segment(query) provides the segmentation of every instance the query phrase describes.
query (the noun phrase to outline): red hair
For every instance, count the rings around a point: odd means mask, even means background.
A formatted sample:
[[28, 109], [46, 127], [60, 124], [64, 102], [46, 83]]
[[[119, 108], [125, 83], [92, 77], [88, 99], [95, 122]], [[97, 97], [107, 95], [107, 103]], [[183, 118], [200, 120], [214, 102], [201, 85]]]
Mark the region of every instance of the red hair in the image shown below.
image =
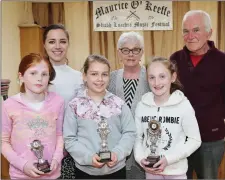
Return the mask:
[[[30, 54], [23, 57], [19, 65], [19, 69], [18, 72], [23, 76], [27, 69], [30, 68], [30, 67], [40, 63], [42, 61], [44, 61], [47, 65], [49, 69], [49, 74], [50, 76], [48, 84], [52, 84], [50, 83], [53, 79], [54, 80], [56, 74], [54, 69], [52, 65], [48, 59], [48, 58], [45, 57], [40, 54], [34, 53], [30, 53]], [[25, 87], [23, 82], [20, 88], [20, 92], [24, 93], [25, 91]]]

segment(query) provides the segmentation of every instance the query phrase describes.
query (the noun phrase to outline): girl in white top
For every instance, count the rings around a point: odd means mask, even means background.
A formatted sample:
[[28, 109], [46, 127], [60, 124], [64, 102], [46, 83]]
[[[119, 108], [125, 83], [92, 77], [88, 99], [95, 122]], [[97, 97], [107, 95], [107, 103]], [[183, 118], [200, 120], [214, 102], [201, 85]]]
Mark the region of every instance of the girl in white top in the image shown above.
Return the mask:
[[53, 85], [49, 86], [49, 91], [53, 91], [57, 93], [63, 97], [65, 101], [65, 106], [73, 97], [76, 89], [78, 89], [83, 82], [82, 77], [82, 73], [73, 69], [66, 64], [67, 63], [67, 59], [66, 57], [69, 45], [69, 35], [64, 26], [60, 24], [52, 24], [46, 28], [43, 35], [44, 47], [47, 54], [56, 72], [56, 77], [52, 83]]
[[[146, 173], [146, 179], [187, 179], [186, 174], [188, 166], [187, 161], [187, 157], [200, 147], [201, 143], [201, 139], [195, 113], [189, 101], [179, 89], [181, 89], [181, 85], [177, 78], [177, 74], [175, 64], [167, 59], [160, 57], [155, 57], [150, 64], [147, 71], [149, 85], [152, 91], [143, 95], [142, 100], [138, 103], [135, 114], [135, 119], [137, 130], [137, 136], [134, 150], [135, 160], [142, 166]], [[148, 156], [158, 156], [161, 158], [151, 168], [146, 166], [149, 165]]]
[[[73, 69], [67, 65], [67, 59], [66, 57], [69, 45], [69, 35], [67, 31], [63, 25], [59, 24], [52, 24], [46, 28], [43, 34], [43, 40], [45, 51], [47, 55], [55, 70], [56, 74], [54, 81], [52, 81], [52, 85], [49, 86], [49, 91], [55, 92], [64, 98], [65, 102], [65, 108], [68, 103], [74, 97], [76, 92], [80, 87], [81, 84], [83, 84], [82, 73]], [[62, 170], [60, 179], [75, 179], [75, 166], [73, 158], [65, 152], [65, 157], [62, 162]]]

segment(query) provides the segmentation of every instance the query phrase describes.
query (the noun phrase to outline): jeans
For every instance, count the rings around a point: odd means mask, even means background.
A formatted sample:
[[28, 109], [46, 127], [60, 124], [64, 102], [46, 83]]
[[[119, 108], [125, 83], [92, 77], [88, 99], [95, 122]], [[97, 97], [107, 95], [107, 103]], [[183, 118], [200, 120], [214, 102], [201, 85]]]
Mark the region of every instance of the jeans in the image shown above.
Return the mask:
[[135, 160], [134, 156], [134, 152], [132, 150], [132, 152], [128, 158], [126, 162], [126, 179], [145, 179], [145, 172], [142, 167], [138, 165], [138, 164]]
[[111, 174], [104, 175], [98, 176], [90, 175], [82, 171], [77, 168], [76, 169], [76, 179], [126, 179], [126, 167], [125, 167], [121, 169], [116, 172], [115, 172]]
[[193, 170], [195, 170], [196, 174], [198, 179], [217, 179], [218, 174], [218, 170], [222, 160], [224, 151], [225, 149], [225, 141], [223, 140], [218, 140], [220, 141], [208, 142], [202, 142], [202, 143], [199, 149], [194, 152], [189, 158], [188, 156], [188, 170], [187, 175], [188, 179], [192, 179]]
[[137, 167], [137, 165], [135, 165], [131, 167], [131, 170], [126, 170], [126, 178], [129, 179], [145, 179], [145, 172], [141, 167]]

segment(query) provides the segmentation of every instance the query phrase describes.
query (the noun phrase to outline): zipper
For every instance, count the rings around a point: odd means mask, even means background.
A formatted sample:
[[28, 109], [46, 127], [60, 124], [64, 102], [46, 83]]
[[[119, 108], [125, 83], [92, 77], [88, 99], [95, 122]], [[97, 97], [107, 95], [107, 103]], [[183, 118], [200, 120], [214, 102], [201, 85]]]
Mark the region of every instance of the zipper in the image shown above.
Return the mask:
[[157, 107], [157, 120], [159, 123], [159, 117], [160, 107]]
[[[158, 123], [160, 123], [161, 124], [161, 122], [159, 120], [160, 107], [157, 107], [157, 121], [158, 121]], [[158, 152], [159, 154], [158, 155], [160, 156], [160, 160], [164, 155], [162, 154], [162, 152], [160, 152], [160, 153]], [[162, 137], [161, 137], [161, 135], [160, 135], [160, 142]], [[161, 148], [158, 146], [158, 148]], [[159, 144], [158, 144], [159, 145]], [[159, 149], [158, 150], [159, 150]]]

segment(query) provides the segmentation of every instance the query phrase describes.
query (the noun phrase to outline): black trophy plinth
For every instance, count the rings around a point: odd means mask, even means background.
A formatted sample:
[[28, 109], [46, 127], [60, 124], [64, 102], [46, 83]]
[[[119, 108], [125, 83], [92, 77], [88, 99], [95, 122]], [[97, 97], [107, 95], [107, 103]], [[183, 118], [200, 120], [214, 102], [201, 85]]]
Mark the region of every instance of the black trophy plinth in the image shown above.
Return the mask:
[[160, 156], [148, 156], [146, 160], [150, 163], [149, 164], [145, 166], [148, 167], [153, 168], [153, 165], [159, 161], [160, 160]]
[[50, 169], [50, 165], [46, 159], [44, 163], [35, 163], [35, 165], [39, 171], [41, 171], [45, 173], [47, 173], [51, 171]]
[[36, 139], [37, 140], [33, 140], [33, 142], [31, 144], [31, 152], [32, 150], [34, 154], [37, 158], [38, 159], [38, 163], [34, 163], [35, 167], [36, 166], [38, 170], [43, 172], [46, 173], [47, 173], [51, 171], [50, 168], [49, 162], [47, 160], [43, 159], [43, 153], [44, 147], [41, 143], [41, 141]]
[[105, 151], [103, 152], [99, 152], [99, 154], [98, 154], [100, 158], [101, 158], [99, 162], [104, 163], [112, 161], [111, 158], [111, 152], [109, 151]]

